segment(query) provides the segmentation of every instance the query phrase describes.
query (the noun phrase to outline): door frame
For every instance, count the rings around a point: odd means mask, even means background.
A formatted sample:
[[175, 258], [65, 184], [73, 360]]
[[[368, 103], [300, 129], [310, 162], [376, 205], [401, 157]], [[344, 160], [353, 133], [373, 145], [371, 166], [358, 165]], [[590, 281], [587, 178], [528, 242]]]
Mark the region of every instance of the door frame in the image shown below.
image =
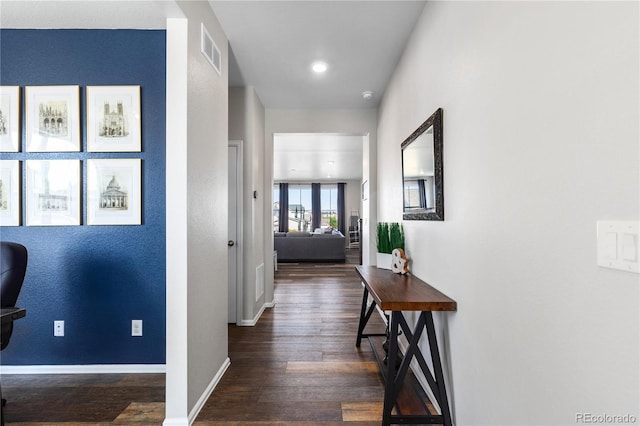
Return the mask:
[[241, 323], [244, 317], [243, 306], [244, 306], [243, 299], [244, 290], [243, 269], [244, 248], [243, 225], [244, 221], [243, 206], [244, 201], [243, 166], [243, 140], [230, 140], [227, 146], [232, 146], [237, 148], [236, 166], [237, 198], [236, 243], [237, 254], [236, 259], [236, 324]]

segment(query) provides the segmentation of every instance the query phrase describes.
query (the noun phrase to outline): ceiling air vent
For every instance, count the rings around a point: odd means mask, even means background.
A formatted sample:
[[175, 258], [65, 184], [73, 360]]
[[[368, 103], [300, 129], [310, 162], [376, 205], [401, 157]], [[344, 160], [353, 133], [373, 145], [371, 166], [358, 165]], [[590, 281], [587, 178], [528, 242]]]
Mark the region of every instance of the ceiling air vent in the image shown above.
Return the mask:
[[219, 75], [221, 75], [221, 54], [219, 49], [208, 32], [203, 23], [201, 25], [201, 51], [210, 64], [215, 68]]

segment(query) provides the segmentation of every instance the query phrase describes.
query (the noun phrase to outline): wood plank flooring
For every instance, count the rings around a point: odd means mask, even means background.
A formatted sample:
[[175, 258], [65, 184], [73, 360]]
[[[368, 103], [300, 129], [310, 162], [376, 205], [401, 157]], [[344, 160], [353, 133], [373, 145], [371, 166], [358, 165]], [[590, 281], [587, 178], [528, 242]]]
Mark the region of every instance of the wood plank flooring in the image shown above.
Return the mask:
[[[379, 425], [382, 411], [383, 385], [369, 344], [356, 348], [355, 343], [362, 289], [352, 264], [281, 264], [275, 276], [275, 307], [266, 310], [255, 327], [229, 326], [229, 346], [231, 365], [195, 421], [194, 425], [272, 425], [329, 426], [346, 424], [356, 426]], [[105, 374], [99, 375], [2, 375], [3, 394], [9, 401], [5, 409], [5, 424], [28, 426], [95, 425], [160, 425], [164, 417], [164, 374]], [[384, 330], [383, 321], [372, 317], [374, 329]]]
[[52, 375], [2, 375], [1, 379], [3, 395], [8, 401], [4, 408], [5, 424], [10, 425], [103, 425], [124, 425], [128, 424], [145, 425], [160, 425], [164, 417], [165, 374], [88, 374]]
[[[196, 420], [196, 425], [266, 425], [336, 425], [346, 423], [353, 425], [379, 425], [382, 411], [383, 387], [377, 364], [369, 346], [364, 344], [359, 348], [354, 347], [362, 295], [362, 287], [352, 264], [280, 264], [276, 273], [275, 292], [276, 307], [265, 311], [257, 326], [251, 328], [229, 327], [231, 366]], [[378, 328], [384, 331], [384, 323], [378, 317]]]

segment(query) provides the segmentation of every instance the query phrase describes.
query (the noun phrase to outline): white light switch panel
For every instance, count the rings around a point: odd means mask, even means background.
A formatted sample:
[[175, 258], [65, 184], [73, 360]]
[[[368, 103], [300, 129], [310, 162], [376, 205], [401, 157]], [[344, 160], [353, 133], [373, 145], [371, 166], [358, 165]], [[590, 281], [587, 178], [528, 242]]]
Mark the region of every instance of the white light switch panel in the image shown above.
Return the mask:
[[640, 250], [640, 241], [639, 237], [640, 221], [597, 221], [598, 266], [616, 269], [631, 272], [640, 273], [638, 258]]
[[131, 336], [142, 336], [143, 334], [143, 321], [141, 320], [132, 320], [131, 329]]

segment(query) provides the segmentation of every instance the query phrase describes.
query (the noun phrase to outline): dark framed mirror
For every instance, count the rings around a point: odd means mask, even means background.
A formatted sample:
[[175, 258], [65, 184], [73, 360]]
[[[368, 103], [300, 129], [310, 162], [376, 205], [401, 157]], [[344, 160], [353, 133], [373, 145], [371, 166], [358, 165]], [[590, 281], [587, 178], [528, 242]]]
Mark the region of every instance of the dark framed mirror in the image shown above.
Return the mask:
[[443, 138], [442, 119], [443, 113], [440, 107], [401, 144], [402, 154], [403, 196], [403, 220], [433, 220], [444, 221], [443, 170]]

